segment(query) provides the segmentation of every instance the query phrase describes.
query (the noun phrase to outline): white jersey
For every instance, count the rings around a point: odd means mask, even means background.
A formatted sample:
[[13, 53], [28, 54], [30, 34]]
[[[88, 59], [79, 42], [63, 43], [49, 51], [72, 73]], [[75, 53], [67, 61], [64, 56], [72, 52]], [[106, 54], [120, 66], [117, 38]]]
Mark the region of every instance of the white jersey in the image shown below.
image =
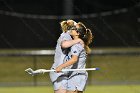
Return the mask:
[[[73, 54], [74, 55], [78, 56], [78, 61], [74, 64], [68, 67], [68, 68], [75, 69], [84, 69], [86, 66], [86, 61], [87, 55], [85, 50], [81, 44], [79, 43], [77, 44], [76, 44], [72, 46], [70, 51], [68, 55], [70, 59], [71, 58]], [[75, 72], [70, 72], [71, 75], [70, 76], [74, 75], [78, 73], [88, 73], [85, 71], [73, 71]]]
[[55, 50], [54, 63], [53, 67], [55, 68], [56, 67], [60, 65], [61, 64], [63, 64], [65, 56], [69, 54], [68, 53], [70, 49], [69, 48], [67, 49], [63, 49], [61, 46], [62, 41], [68, 40], [72, 40], [71, 35], [70, 37], [69, 33], [65, 33], [63, 32], [59, 38], [57, 42], [56, 49]]
[[[62, 41], [68, 40], [72, 40], [72, 39], [68, 32], [64, 33], [64, 31], [60, 36], [58, 40], [57, 39], [57, 43], [55, 51], [54, 62], [51, 68], [52, 69], [54, 69], [60, 65], [64, 63], [64, 60], [67, 56], [70, 49], [62, 49], [61, 45]], [[52, 81], [53, 82], [60, 76], [64, 74], [64, 73], [59, 72], [61, 73], [51, 72], [50, 75], [50, 77]]]

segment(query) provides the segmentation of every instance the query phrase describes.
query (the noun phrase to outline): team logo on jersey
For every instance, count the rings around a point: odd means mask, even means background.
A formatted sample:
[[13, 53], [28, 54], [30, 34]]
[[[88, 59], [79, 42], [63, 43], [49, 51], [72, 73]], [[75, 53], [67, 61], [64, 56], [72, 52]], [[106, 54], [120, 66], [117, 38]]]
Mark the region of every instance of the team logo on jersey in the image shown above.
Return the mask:
[[77, 53], [77, 51], [72, 52], [75, 53]]

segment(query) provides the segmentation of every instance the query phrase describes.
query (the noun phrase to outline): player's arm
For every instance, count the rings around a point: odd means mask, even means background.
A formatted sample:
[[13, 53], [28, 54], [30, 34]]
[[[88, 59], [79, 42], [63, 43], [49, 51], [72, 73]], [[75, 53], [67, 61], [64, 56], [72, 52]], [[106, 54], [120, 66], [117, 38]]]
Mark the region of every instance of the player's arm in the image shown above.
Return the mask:
[[71, 65], [72, 65], [78, 61], [78, 56], [76, 55], [72, 55], [72, 58], [66, 62], [62, 64], [55, 69], [57, 73], [58, 72], [61, 72], [62, 69]]
[[76, 44], [71, 47], [71, 52], [72, 56], [71, 59], [70, 59], [62, 64], [56, 68], [56, 72], [59, 72], [64, 68], [74, 64], [74, 63], [78, 62], [79, 56], [82, 50], [83, 50], [83, 46], [82, 48], [81, 44]]
[[74, 40], [68, 40], [62, 41], [61, 46], [63, 48], [68, 48], [75, 44], [79, 43], [83, 44], [83, 41], [80, 39], [76, 39]]

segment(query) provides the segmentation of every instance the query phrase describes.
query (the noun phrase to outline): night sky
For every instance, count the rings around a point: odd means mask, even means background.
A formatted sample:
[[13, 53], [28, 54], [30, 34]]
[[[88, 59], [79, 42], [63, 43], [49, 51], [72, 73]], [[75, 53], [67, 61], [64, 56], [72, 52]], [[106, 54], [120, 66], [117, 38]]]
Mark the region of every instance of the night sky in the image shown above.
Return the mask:
[[[46, 47], [50, 48], [55, 47], [58, 38], [62, 32], [60, 26], [59, 22], [63, 20], [69, 18], [65, 18], [63, 17], [67, 15], [71, 15], [69, 19], [73, 19], [77, 22], [82, 22], [89, 28], [90, 28], [95, 36], [94, 41], [91, 45], [92, 46], [100, 47], [101, 46], [128, 46], [126, 47], [133, 46], [138, 46], [140, 45], [139, 40], [140, 42], [140, 22], [137, 20], [140, 20], [140, 5], [139, 0], [73, 0], [73, 5], [70, 5], [70, 1], [68, 4], [67, 2], [71, 0], [0, 0], [0, 48], [42, 48]], [[85, 16], [83, 18], [83, 15], [87, 15]], [[73, 15], [75, 17], [71, 18]], [[70, 12], [68, 11], [73, 10]], [[93, 15], [95, 14], [96, 16]]]
[[[63, 11], [64, 9], [64, 0], [0, 0], [0, 9], [3, 10], [10, 10], [11, 7], [13, 10], [14, 11], [22, 13], [28, 13], [39, 14], [56, 15], [64, 15]], [[128, 8], [136, 6], [138, 4], [139, 0], [73, 0], [73, 4], [74, 4], [72, 8], [73, 8], [73, 14], [77, 14], [78, 15], [83, 14], [96, 13], [104, 11], [108, 11], [118, 9], [124, 8]]]

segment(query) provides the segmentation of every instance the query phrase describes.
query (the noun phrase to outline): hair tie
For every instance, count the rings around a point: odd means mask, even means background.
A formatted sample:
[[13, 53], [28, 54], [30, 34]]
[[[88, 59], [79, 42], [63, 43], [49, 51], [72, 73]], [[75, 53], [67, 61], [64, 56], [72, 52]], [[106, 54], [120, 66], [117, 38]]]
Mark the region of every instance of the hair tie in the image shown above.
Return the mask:
[[87, 35], [84, 35], [84, 39], [86, 36]]

